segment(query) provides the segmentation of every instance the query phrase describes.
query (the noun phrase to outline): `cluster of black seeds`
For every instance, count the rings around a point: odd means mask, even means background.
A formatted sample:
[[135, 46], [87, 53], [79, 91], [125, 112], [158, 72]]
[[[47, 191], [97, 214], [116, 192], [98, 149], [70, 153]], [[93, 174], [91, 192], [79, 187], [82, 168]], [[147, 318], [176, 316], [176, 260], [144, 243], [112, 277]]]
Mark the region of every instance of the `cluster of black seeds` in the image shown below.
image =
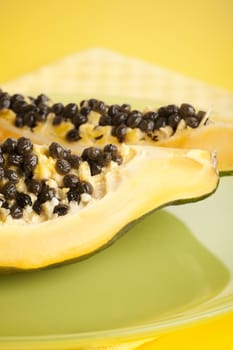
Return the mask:
[[112, 126], [112, 135], [116, 137], [118, 141], [123, 142], [128, 131], [128, 128], [135, 129], [137, 128], [155, 140], [158, 140], [153, 137], [153, 132], [163, 127], [170, 126], [173, 130], [174, 134], [178, 125], [182, 119], [184, 120], [186, 125], [192, 128], [197, 128], [204, 117], [206, 113], [203, 111], [196, 112], [195, 108], [191, 104], [184, 103], [179, 107], [173, 104], [161, 107], [156, 110], [143, 113], [137, 109], [132, 109], [130, 104], [126, 104], [118, 105], [120, 104], [107, 105], [102, 101], [91, 99], [80, 102], [81, 109], [80, 112], [85, 108], [87, 116], [90, 111], [94, 111], [100, 113], [99, 126]]
[[5, 109], [9, 109], [16, 113], [15, 124], [18, 127], [28, 126], [27, 127], [33, 128], [40, 122], [45, 122], [49, 113], [50, 113], [50, 108], [48, 104], [49, 99], [46, 95], [42, 94], [36, 98], [30, 97], [26, 100], [24, 96], [20, 94], [15, 94], [11, 96], [5, 92], [0, 92], [0, 110]]
[[33, 176], [33, 172], [38, 162], [38, 158], [36, 154], [33, 153], [33, 145], [29, 139], [22, 137], [17, 140], [10, 138], [6, 139], [0, 146], [0, 192], [2, 196], [1, 201], [1, 207], [10, 210], [10, 213], [13, 218], [21, 218], [23, 215], [23, 209], [27, 206], [32, 204], [31, 197], [27, 194], [17, 191], [17, 185], [22, 177], [29, 179]]
[[[103, 167], [107, 166], [112, 161], [121, 164], [122, 158], [116, 146], [111, 144], [107, 145], [102, 149], [91, 147], [84, 150], [81, 156], [71, 153], [71, 151], [64, 148], [59, 144], [55, 142], [51, 143], [48, 149], [48, 157], [53, 157], [56, 161], [55, 166], [56, 172], [63, 176], [62, 182], [59, 188], [64, 188], [68, 189], [65, 202], [59, 198], [57, 190], [51, 187], [47, 184], [47, 179], [38, 180], [34, 178], [34, 171], [39, 161], [37, 156], [33, 151], [33, 145], [30, 139], [21, 136], [18, 140], [11, 138], [6, 139], [0, 146], [0, 207], [9, 210], [11, 216], [15, 219], [22, 218], [24, 209], [30, 205], [33, 211], [39, 215], [43, 212], [43, 204], [55, 198], [59, 201], [52, 212], [59, 216], [66, 215], [69, 210], [69, 202], [74, 201], [80, 203], [82, 194], [92, 195], [94, 190], [92, 184], [86, 181], [81, 180], [78, 176], [72, 173], [72, 169], [78, 169], [80, 165], [83, 161], [87, 161], [90, 167], [91, 175], [93, 176], [102, 172]], [[26, 194], [19, 190], [18, 184], [22, 179], [27, 189]]]
[[[99, 123], [101, 125], [112, 125], [112, 135], [116, 137], [121, 142], [123, 142], [129, 128], [134, 129], [138, 128], [156, 141], [157, 139], [153, 137], [153, 132], [169, 125], [173, 130], [174, 134], [178, 125], [182, 119], [184, 120], [186, 125], [192, 128], [197, 128], [206, 113], [200, 110], [197, 114], [194, 107], [188, 104], [183, 104], [179, 107], [175, 105], [168, 105], [160, 108], [156, 111], [150, 111], [143, 114], [143, 113], [138, 110], [131, 110], [129, 105], [112, 105], [108, 110], [107, 114], [101, 116]], [[125, 110], [125, 106], [128, 108]]]
[[[20, 127], [26, 126], [33, 128], [39, 123], [46, 121], [49, 113], [53, 113], [53, 125], [58, 125], [65, 121], [71, 122], [74, 126], [66, 133], [66, 139], [72, 143], [81, 139], [80, 134], [79, 127], [88, 122], [88, 116], [91, 111], [100, 113], [99, 126], [112, 126], [112, 135], [116, 137], [118, 141], [123, 142], [129, 128], [133, 129], [137, 128], [156, 141], [158, 139], [153, 136], [153, 132], [163, 127], [170, 126], [173, 130], [174, 134], [180, 121], [183, 119], [186, 125], [192, 128], [197, 128], [205, 115], [205, 111], [196, 111], [192, 105], [184, 103], [179, 107], [173, 104], [161, 107], [154, 111], [143, 113], [138, 110], [132, 110], [131, 105], [127, 104], [117, 105], [119, 104], [108, 105], [101, 101], [96, 99], [82, 100], [79, 105], [75, 103], [70, 103], [66, 105], [59, 103], [51, 104], [51, 100], [46, 95], [42, 94], [35, 98], [29, 97], [29, 102], [26, 102], [24, 96], [17, 94], [11, 96], [7, 93], [0, 90], [0, 109], [11, 109], [16, 113], [15, 126]], [[97, 139], [102, 137], [101, 134]]]
[[92, 176], [99, 174], [102, 172], [103, 167], [106, 167], [111, 161], [116, 162], [119, 166], [122, 162], [122, 157], [119, 152], [117, 146], [110, 144], [106, 145], [103, 149], [95, 147], [91, 147], [84, 149], [81, 156], [76, 155], [72, 154], [70, 150], [65, 149], [59, 144], [54, 142], [49, 145], [49, 155], [56, 159], [56, 163], [55, 167], [57, 172], [62, 175], [68, 175], [72, 168], [77, 169], [82, 161], [87, 161], [89, 165]]
[[91, 147], [84, 149], [83, 153], [82, 154], [82, 160], [87, 161], [90, 167], [92, 177], [94, 175], [100, 174], [102, 172], [102, 168], [106, 166], [112, 161], [116, 162], [119, 166], [121, 164], [123, 160], [121, 155], [120, 154], [116, 145], [110, 144], [108, 144], [102, 149], [95, 147]]

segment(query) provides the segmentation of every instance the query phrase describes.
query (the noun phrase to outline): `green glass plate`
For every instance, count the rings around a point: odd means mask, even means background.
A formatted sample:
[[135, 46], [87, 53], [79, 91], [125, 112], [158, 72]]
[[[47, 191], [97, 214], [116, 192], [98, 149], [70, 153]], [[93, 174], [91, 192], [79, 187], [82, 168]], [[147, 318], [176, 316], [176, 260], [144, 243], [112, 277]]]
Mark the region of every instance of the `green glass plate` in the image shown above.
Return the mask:
[[216, 193], [207, 199], [197, 203], [175, 206], [160, 210], [146, 217], [109, 248], [81, 262], [42, 271], [4, 275], [0, 275], [0, 349], [8, 350], [29, 349], [75, 349], [126, 341], [159, 334], [171, 328], [228, 311], [233, 310], [233, 214], [233, 177], [223, 177]]

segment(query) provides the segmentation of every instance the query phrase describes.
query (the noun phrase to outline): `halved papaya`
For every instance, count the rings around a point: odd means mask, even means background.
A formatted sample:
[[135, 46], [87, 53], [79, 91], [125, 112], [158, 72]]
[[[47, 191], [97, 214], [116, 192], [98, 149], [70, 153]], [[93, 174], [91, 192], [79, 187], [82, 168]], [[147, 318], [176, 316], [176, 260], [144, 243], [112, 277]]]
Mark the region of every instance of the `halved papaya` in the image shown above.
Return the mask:
[[0, 218], [1, 222], [0, 239], [0, 267], [6, 270], [17, 269], [21, 270], [36, 269], [85, 257], [108, 245], [119, 236], [122, 231], [127, 225], [153, 210], [172, 203], [181, 203], [185, 201], [193, 201], [207, 196], [217, 189], [218, 175], [216, 171], [215, 157], [206, 150], [186, 150], [144, 146], [130, 146], [122, 145], [118, 147], [112, 144], [105, 145], [103, 149], [91, 147], [85, 149], [78, 155], [54, 142], [48, 146], [34, 145], [29, 139], [22, 137], [17, 140], [8, 138], [0, 146]]
[[1, 91], [0, 96], [0, 137], [4, 138], [8, 136], [17, 137], [21, 135], [32, 138], [35, 143], [45, 144], [49, 142], [56, 141], [76, 151], [89, 146], [102, 146], [108, 143], [119, 144], [123, 142], [127, 144], [149, 145], [180, 148], [199, 148], [217, 152], [219, 170], [221, 174], [233, 173], [233, 120], [228, 122], [219, 120], [203, 111], [198, 111], [192, 106], [186, 103], [180, 106], [172, 105], [163, 106], [155, 110], [133, 110], [129, 104], [117, 105], [108, 105], [101, 101], [94, 99], [81, 101], [79, 105], [72, 103], [65, 105], [61, 103], [53, 103], [46, 95], [40, 95], [35, 98], [31, 97], [25, 97], [19, 94], [11, 96]]

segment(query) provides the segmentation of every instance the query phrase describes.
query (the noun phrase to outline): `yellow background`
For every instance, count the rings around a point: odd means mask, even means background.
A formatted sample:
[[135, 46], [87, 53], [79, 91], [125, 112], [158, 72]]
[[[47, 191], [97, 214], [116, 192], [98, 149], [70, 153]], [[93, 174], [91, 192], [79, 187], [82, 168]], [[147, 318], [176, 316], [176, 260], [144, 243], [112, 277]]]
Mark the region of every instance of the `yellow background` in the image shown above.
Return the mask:
[[[133, 0], [46, 0], [0, 0], [0, 83], [4, 82], [68, 54], [84, 49], [94, 47], [109, 48], [131, 56], [135, 56], [156, 64], [160, 65], [233, 91], [233, 0], [196, 0], [191, 2], [183, 0], [170, 1], [162, 0], [145, 0], [141, 1]], [[220, 318], [165, 335], [152, 344], [143, 346], [142, 350], [163, 349], [228, 349], [233, 348], [233, 313]]]
[[174, 1], [158, 0], [43, 0], [0, 0], [0, 36], [1, 40], [0, 53], [0, 82], [13, 78], [17, 75], [33, 69], [56, 58], [81, 49], [92, 47], [107, 47], [132, 56], [136, 56], [158, 64], [233, 90], [233, 0], [198, 0], [192, 1], [178, 0]]

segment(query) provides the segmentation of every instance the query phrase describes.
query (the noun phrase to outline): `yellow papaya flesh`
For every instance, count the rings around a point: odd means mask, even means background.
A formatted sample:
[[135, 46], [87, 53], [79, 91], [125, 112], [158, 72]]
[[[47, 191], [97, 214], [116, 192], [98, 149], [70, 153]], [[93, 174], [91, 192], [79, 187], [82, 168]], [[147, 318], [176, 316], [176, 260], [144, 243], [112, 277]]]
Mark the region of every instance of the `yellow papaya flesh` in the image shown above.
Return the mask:
[[193, 106], [186, 104], [180, 106], [170, 105], [161, 107], [155, 110], [146, 110], [142, 112], [132, 109], [128, 104], [107, 106], [104, 102], [92, 99], [81, 102], [79, 106], [75, 103], [71, 103], [65, 106], [61, 104], [55, 104], [50, 100], [41, 95], [34, 99], [24, 98], [22, 102], [19, 98], [12, 96], [8, 108], [1, 108], [1, 95], [0, 99], [0, 137], [4, 138], [8, 136], [17, 137], [21, 135], [32, 138], [34, 142], [42, 144], [57, 141], [65, 146], [77, 151], [89, 146], [102, 146], [108, 143], [119, 144], [123, 142], [129, 144], [148, 145], [181, 148], [198, 148], [217, 152], [218, 168], [221, 174], [233, 173], [233, 122], [225, 122], [217, 120], [212, 120], [208, 113], [201, 111], [196, 111]]
[[[0, 268], [9, 270], [13, 269], [24, 270], [41, 268], [88, 256], [92, 253], [110, 244], [129, 223], [134, 221], [153, 210], [171, 203], [178, 203], [200, 199], [210, 194], [216, 189], [218, 182], [218, 176], [216, 170], [215, 157], [207, 151], [201, 150], [186, 150], [144, 146], [121, 146], [112, 153], [112, 158], [107, 157], [108, 161], [102, 164], [103, 155], [108, 151], [101, 151], [102, 156], [98, 159], [100, 151], [92, 148], [84, 151], [78, 165], [70, 162], [71, 154], [55, 145], [45, 146], [32, 145], [21, 137], [13, 147], [11, 141], [5, 141], [1, 146], [4, 158], [4, 175], [0, 181], [0, 198], [2, 203], [7, 200], [8, 205], [0, 208], [1, 227], [0, 232]], [[78, 188], [77, 179], [79, 183], [89, 184], [87, 193], [79, 192], [80, 197], [68, 196], [67, 192]], [[32, 187], [31, 180], [39, 182], [45, 187], [47, 192]], [[65, 158], [71, 165], [68, 172], [69, 180], [67, 176], [67, 164], [62, 167], [58, 166]], [[6, 190], [6, 186], [10, 181], [16, 188], [15, 193]], [[93, 162], [97, 165], [103, 164], [97, 174], [92, 171]], [[12, 147], [14, 148], [13, 154], [23, 155], [21, 163], [12, 156]], [[18, 180], [13, 180], [12, 171], [16, 172], [19, 167]], [[33, 163], [28, 161], [32, 154], [36, 157], [37, 161]], [[41, 206], [40, 211], [35, 204], [40, 198]], [[20, 207], [22, 216], [18, 216], [19, 211], [15, 210], [15, 206]], [[48, 198], [48, 186], [52, 194]], [[55, 209], [60, 205], [61, 212]]]
[[163, 141], [159, 141], [157, 144], [162, 147], [172, 147], [192, 149], [193, 148], [200, 148], [205, 149], [211, 151], [216, 150], [217, 154], [218, 164], [218, 168], [221, 174], [229, 174], [233, 172], [233, 123], [229, 124], [220, 122], [215, 122], [200, 128], [194, 130], [188, 129], [178, 133], [169, 139]]

